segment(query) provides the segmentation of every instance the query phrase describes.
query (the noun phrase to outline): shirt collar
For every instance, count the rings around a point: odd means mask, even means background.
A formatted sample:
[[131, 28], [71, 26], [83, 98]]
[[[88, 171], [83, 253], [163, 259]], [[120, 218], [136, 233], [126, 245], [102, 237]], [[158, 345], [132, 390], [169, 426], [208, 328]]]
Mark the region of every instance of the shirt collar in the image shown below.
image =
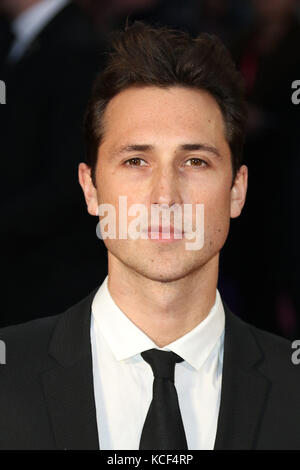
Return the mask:
[[225, 318], [224, 310], [221, 298], [218, 290], [216, 290], [216, 298], [214, 304], [206, 318], [192, 330], [186, 334], [163, 348], [160, 348], [142, 331], [124, 314], [111, 297], [108, 287], [108, 275], [98, 290], [92, 302], [92, 314], [98, 330], [100, 331], [112, 352], [116, 360], [120, 360], [127, 359], [149, 349], [153, 348], [172, 351], [180, 356], [194, 368], [199, 369], [208, 357], [224, 330]]

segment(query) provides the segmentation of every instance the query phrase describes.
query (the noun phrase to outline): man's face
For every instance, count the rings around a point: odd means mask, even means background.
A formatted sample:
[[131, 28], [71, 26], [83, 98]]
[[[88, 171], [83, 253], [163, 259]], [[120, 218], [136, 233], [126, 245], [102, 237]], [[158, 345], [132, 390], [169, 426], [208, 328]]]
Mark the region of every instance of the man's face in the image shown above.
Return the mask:
[[[239, 216], [245, 200], [247, 181], [247, 168], [242, 166], [232, 189], [232, 170], [229, 146], [225, 137], [225, 128], [221, 111], [213, 97], [206, 92], [182, 87], [171, 87], [167, 89], [161, 89], [157, 87], [132, 87], [120, 93], [109, 102], [104, 115], [104, 136], [98, 152], [98, 160], [96, 170], [96, 188], [92, 186], [88, 166], [81, 164], [79, 170], [79, 178], [85, 194], [89, 212], [95, 215], [98, 204], [111, 203], [116, 209], [117, 235], [119, 230], [119, 196], [127, 196], [127, 207], [137, 203], [145, 205], [150, 217], [152, 204], [165, 204], [170, 207], [176, 204], [183, 208], [183, 204], [190, 204], [193, 208], [193, 230], [196, 230], [195, 210], [196, 204], [204, 204], [204, 246], [197, 250], [186, 250], [186, 238], [163, 242], [159, 240], [143, 239], [105, 239], [104, 242], [108, 250], [109, 258], [119, 262], [149, 279], [166, 282], [179, 279], [211, 262], [216, 262], [229, 230], [230, 218]], [[127, 216], [128, 224], [135, 217]], [[171, 224], [175, 221], [171, 218]]]

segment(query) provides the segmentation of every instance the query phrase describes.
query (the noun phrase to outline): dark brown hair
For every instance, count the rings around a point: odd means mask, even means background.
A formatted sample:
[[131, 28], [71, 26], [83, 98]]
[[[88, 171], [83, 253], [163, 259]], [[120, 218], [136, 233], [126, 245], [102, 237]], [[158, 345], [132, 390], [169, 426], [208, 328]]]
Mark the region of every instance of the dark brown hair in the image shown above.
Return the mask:
[[214, 97], [222, 112], [225, 124], [227, 141], [230, 147], [233, 173], [233, 182], [241, 164], [242, 152], [245, 130], [245, 108], [243, 80], [236, 68], [227, 49], [217, 37], [203, 33], [193, 39], [188, 33], [163, 27], [154, 27], [141, 22], [135, 22], [130, 26], [126, 26], [125, 31], [118, 31], [113, 33], [110, 50], [106, 67], [96, 78], [85, 116], [85, 130], [87, 163], [91, 168], [93, 183], [95, 185], [95, 171], [98, 150], [103, 136], [103, 115], [107, 105], [112, 98], [120, 92], [132, 86], [155, 86], [160, 87], [183, 86], [207, 91]]

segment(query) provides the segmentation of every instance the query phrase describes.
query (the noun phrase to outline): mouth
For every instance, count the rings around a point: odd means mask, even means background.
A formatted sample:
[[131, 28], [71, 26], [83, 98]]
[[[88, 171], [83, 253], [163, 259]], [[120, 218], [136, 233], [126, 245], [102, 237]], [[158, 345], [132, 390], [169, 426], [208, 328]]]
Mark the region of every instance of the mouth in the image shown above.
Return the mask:
[[[148, 239], [155, 242], [163, 242], [167, 243], [179, 241], [184, 237], [184, 233], [181, 229], [171, 226], [165, 227], [160, 225], [158, 226], [151, 226], [146, 230], [145, 231], [148, 235]], [[175, 237], [176, 234], [176, 239]]]

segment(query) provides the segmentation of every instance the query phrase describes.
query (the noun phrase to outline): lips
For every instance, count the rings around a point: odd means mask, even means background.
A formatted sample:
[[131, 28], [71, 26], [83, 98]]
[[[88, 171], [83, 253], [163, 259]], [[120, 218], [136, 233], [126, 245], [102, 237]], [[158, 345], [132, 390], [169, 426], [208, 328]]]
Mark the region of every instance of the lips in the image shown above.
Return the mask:
[[164, 226], [160, 225], [158, 226], [153, 226], [148, 227], [148, 235], [150, 238], [152, 233], [152, 235], [155, 234], [160, 236], [158, 237], [162, 237], [162, 234], [170, 233], [170, 237], [173, 238], [175, 233], [178, 234], [183, 235], [183, 233], [182, 229], [177, 229], [172, 226]]

